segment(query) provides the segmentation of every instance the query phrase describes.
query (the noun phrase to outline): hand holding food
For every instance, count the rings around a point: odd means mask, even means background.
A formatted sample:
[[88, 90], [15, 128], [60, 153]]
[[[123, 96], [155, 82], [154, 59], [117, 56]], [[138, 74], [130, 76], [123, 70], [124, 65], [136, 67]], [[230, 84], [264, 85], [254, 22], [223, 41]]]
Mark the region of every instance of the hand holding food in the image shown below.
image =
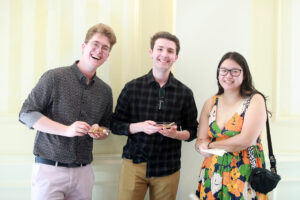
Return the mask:
[[111, 131], [107, 128], [105, 127], [100, 127], [96, 128], [91, 128], [88, 132], [88, 133], [93, 134], [102, 134], [109, 135]]
[[174, 122], [158, 122], [157, 125], [158, 126], [162, 128], [170, 129], [171, 127], [176, 125], [176, 123]]
[[97, 125], [99, 124], [94, 124], [88, 132], [88, 133], [92, 138], [97, 139], [105, 139], [111, 132], [108, 128], [101, 126]]
[[168, 137], [172, 138], [176, 138], [177, 134], [177, 126], [175, 122], [161, 122], [157, 123], [157, 125], [158, 126], [162, 129], [158, 131], [160, 132], [158, 133], [160, 133], [165, 136]]

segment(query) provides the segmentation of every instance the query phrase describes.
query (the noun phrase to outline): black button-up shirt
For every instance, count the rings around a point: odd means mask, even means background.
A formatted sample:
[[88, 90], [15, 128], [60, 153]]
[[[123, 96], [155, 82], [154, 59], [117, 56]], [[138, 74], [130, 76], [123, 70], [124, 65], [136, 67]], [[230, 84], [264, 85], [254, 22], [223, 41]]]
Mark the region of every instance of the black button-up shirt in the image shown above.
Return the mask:
[[111, 127], [114, 134], [123, 135], [128, 136], [127, 142], [123, 149], [123, 158], [131, 159], [135, 163], [147, 162], [147, 166], [146, 177], [157, 177], [172, 174], [180, 169], [181, 145], [181, 141], [179, 140], [166, 137], [159, 133], [148, 135], [142, 132], [134, 134], [129, 134], [129, 127], [130, 123], [143, 122], [141, 121], [152, 120], [158, 122], [175, 122], [180, 130], [188, 130], [190, 134], [189, 142], [196, 138], [197, 130], [197, 109], [194, 100], [192, 91], [186, 86], [176, 79], [171, 73], [166, 84], [161, 88], [154, 78], [151, 70], [148, 74], [134, 80], [126, 84], [119, 97], [115, 111], [112, 118]]
[[[74, 121], [84, 121], [91, 125], [96, 124], [103, 126], [109, 126], [112, 110], [112, 92], [110, 87], [95, 75], [88, 85], [86, 78], [79, 69], [76, 62], [72, 66], [56, 68], [48, 71], [44, 73], [37, 84], [23, 104], [22, 108], [19, 115], [19, 120], [31, 129], [33, 125], [43, 114], [54, 121], [67, 125], [71, 125]], [[37, 131], [34, 146], [34, 155], [55, 161], [66, 163], [90, 163], [93, 159], [92, 155], [93, 139], [89, 135], [72, 137], [66, 137]]]

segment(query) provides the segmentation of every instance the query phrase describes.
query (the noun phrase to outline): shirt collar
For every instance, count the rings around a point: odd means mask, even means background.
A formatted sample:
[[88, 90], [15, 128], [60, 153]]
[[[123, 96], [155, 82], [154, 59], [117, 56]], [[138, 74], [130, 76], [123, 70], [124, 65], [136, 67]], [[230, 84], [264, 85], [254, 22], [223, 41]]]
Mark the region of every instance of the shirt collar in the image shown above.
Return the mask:
[[[167, 82], [164, 86], [165, 88], [168, 87], [176, 87], [175, 78], [173, 74], [171, 73], [173, 72], [170, 72], [169, 77]], [[156, 83], [157, 84], [158, 84], [155, 79], [153, 75], [152, 69], [151, 69], [146, 76], [146, 80], [149, 85], [152, 84]]]
[[[73, 71], [80, 82], [85, 84], [85, 86], [87, 82], [87, 78], [85, 76], [80, 70], [78, 66], [78, 61], [79, 63], [78, 59], [71, 67], [72, 71]], [[93, 85], [95, 81], [96, 73], [95, 73], [91, 80], [90, 85]]]

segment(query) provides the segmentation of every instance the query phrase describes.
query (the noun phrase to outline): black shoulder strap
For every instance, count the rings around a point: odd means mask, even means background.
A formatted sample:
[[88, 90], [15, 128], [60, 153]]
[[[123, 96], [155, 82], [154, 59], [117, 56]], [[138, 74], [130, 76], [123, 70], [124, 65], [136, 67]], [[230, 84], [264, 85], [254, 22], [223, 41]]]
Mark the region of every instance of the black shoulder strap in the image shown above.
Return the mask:
[[268, 145], [269, 155], [270, 165], [271, 165], [270, 169], [273, 173], [277, 173], [276, 164], [276, 160], [274, 155], [273, 154], [272, 144], [270, 130], [269, 122], [268, 113], [267, 114], [267, 118], [266, 125], [267, 135]]
[[[271, 137], [270, 131], [269, 120], [267, 108], [266, 101], [265, 102], [266, 112], [267, 116], [266, 127], [267, 137], [268, 145], [269, 155], [270, 165], [270, 169], [272, 172], [277, 174], [276, 164], [276, 160], [274, 155], [273, 152]], [[248, 147], [249, 158], [250, 158], [251, 167], [255, 166], [254, 150], [253, 146], [249, 146], [251, 147]], [[251, 96], [248, 103], [247, 107], [249, 106], [250, 102], [251, 99], [253, 95], [251, 95]]]

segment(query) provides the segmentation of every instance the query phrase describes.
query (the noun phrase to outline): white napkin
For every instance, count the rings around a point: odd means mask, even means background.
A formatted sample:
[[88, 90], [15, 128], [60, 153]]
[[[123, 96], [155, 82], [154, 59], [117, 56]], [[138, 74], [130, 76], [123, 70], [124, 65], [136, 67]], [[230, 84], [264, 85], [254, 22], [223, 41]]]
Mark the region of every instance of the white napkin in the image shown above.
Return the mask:
[[208, 153], [213, 154], [220, 156], [222, 156], [227, 152], [223, 149], [219, 149], [216, 148], [212, 149], [201, 149], [200, 151]]

